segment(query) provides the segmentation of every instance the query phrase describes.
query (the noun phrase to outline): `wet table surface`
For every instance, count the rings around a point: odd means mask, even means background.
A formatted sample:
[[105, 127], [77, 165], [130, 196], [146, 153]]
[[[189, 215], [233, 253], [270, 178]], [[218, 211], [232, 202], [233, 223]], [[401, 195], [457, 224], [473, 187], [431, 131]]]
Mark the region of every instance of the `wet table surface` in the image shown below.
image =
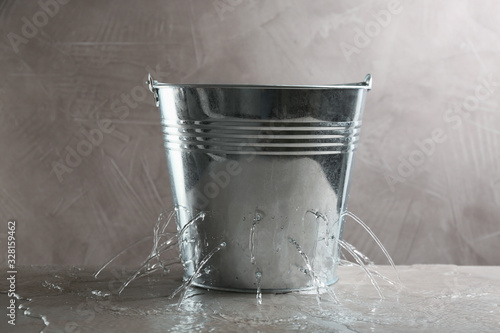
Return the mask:
[[[5, 314], [1, 316], [0, 332], [107, 332], [217, 332], [224, 331], [247, 332], [285, 332], [293, 330], [314, 332], [500, 332], [500, 267], [435, 265], [398, 266], [402, 287], [393, 285], [375, 276], [384, 297], [383, 301], [362, 269], [352, 266], [339, 267], [339, 282], [330, 288], [334, 293], [323, 292], [319, 298], [313, 293], [264, 294], [260, 306], [255, 299], [257, 295], [210, 291], [196, 288], [188, 289], [180, 305], [178, 295], [170, 300], [169, 295], [182, 283], [181, 267], [174, 267], [170, 273], [146, 277], [135, 281], [119, 296], [115, 294], [121, 284], [133, 271], [125, 268], [108, 268], [96, 280], [93, 276], [95, 269], [88, 267], [59, 267], [31, 266], [19, 267], [16, 279], [16, 291], [21, 298], [15, 301], [18, 307], [15, 326], [8, 325]], [[8, 288], [5, 278], [1, 280], [0, 285], [3, 312], [10, 299], [6, 293]], [[391, 267], [385, 266], [370, 267], [390, 279], [395, 280], [396, 276]]]

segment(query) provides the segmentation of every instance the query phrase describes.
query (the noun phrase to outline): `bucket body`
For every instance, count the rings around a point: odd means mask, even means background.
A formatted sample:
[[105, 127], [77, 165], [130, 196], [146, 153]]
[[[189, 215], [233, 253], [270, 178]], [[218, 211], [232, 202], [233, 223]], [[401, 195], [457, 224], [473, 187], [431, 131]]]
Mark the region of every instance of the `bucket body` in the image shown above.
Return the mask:
[[[205, 216], [187, 226], [180, 236], [179, 243], [186, 279], [194, 276], [194, 285], [211, 289], [238, 291], [254, 291], [259, 287], [264, 292], [285, 292], [312, 288], [316, 282], [331, 284], [337, 280], [336, 270], [339, 257], [339, 246], [337, 241], [341, 236], [343, 221], [342, 214], [347, 208], [350, 175], [355, 151], [358, 141], [366, 93], [371, 87], [371, 78], [368, 74], [363, 82], [350, 84], [321, 86], [243, 86], [221, 85], [176, 85], [157, 82], [150, 77], [148, 83], [161, 112], [165, 147], [174, 202], [177, 208], [177, 224], [179, 231], [200, 213]], [[215, 253], [215, 249], [223, 242], [226, 246]]]

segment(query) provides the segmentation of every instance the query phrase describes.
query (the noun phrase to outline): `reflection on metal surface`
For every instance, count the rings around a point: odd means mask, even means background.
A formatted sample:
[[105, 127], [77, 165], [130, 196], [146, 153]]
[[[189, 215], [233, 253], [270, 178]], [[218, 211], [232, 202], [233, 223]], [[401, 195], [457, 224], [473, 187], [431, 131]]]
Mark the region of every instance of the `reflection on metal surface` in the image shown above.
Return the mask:
[[[223, 290], [277, 292], [315, 288], [315, 284], [304, 271], [304, 261], [288, 243], [289, 238], [296, 240], [312, 262], [318, 280], [331, 284], [337, 280], [338, 250], [342, 227], [342, 213], [346, 210], [353, 156], [357, 145], [366, 93], [371, 87], [371, 76], [367, 75], [364, 82], [350, 84], [315, 86], [285, 86], [179, 85], [159, 83], [150, 76], [147, 82], [161, 111], [166, 152], [175, 204], [187, 208], [177, 211], [177, 227], [181, 228], [197, 214], [205, 212], [204, 222], [189, 227], [179, 240], [187, 280], [194, 278], [194, 285]], [[225, 241], [227, 248], [212, 257], [210, 271], [197, 277], [202, 259], [214, 248]], [[262, 274], [257, 286], [255, 276], [256, 268]], [[257, 210], [260, 218], [256, 227], [255, 220]], [[320, 224], [316, 219], [319, 215], [324, 217]], [[311, 210], [318, 214], [305, 214]]]

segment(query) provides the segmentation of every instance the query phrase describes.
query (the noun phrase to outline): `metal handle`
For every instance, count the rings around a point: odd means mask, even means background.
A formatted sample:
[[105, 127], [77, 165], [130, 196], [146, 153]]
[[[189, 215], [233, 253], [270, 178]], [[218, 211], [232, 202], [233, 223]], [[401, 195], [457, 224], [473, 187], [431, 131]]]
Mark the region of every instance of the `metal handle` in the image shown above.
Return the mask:
[[367, 90], [371, 90], [372, 86], [372, 78], [371, 74], [367, 74], [364, 79], [365, 80], [363, 80], [367, 88]]
[[155, 103], [155, 104], [158, 108], [160, 104], [159, 100], [158, 89], [153, 86], [158, 83], [157, 81], [153, 79], [150, 73], [148, 73], [148, 79], [145, 83], [148, 85], [149, 89], [153, 94]]

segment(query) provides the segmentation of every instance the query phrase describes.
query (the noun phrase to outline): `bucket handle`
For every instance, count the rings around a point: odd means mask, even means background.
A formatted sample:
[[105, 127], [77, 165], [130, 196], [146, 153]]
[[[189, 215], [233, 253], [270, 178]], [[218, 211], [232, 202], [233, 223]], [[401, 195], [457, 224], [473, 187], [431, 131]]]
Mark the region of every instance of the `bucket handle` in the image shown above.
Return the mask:
[[371, 90], [372, 86], [372, 78], [371, 74], [366, 74], [366, 75], [363, 81], [365, 86], [367, 87], [367, 90]]
[[[148, 86], [150, 91], [153, 93], [155, 104], [158, 108], [160, 103], [159, 100], [158, 88], [155, 88], [155, 85], [158, 84], [158, 81], [154, 80], [151, 74], [149, 72], [148, 74], [148, 78], [146, 82], [145, 82]], [[362, 85], [366, 87], [367, 90], [371, 90], [372, 86], [372, 78], [371, 74], [366, 74], [366, 75], [363, 81]]]
[[159, 107], [160, 101], [159, 103], [159, 98], [158, 89], [153, 86], [158, 83], [157, 81], [153, 79], [152, 75], [149, 73], [148, 74], [148, 79], [145, 83], [148, 85], [149, 89], [153, 94], [156, 107]]

